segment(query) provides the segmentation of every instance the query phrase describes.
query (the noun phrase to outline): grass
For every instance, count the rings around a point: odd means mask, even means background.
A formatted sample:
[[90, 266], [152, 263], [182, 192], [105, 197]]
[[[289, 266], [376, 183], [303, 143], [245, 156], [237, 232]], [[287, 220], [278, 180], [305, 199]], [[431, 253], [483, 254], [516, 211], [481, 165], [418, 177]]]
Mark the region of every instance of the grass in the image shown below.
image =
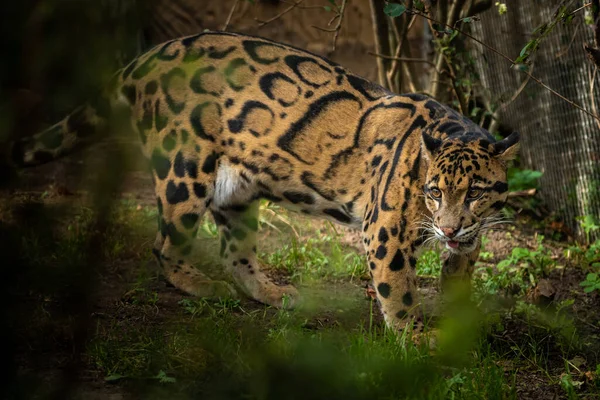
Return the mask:
[[[150, 246], [154, 237], [155, 210], [130, 201], [120, 203], [113, 211], [102, 237], [102, 263], [106, 284], [100, 285], [95, 296], [110, 298], [93, 319], [83, 356], [88, 369], [100, 375], [106, 384], [117, 385], [143, 398], [272, 399], [317, 398], [514, 399], [554, 392], [561, 398], [589, 398], [600, 395], [597, 373], [598, 355], [597, 324], [594, 320], [583, 324], [573, 314], [590, 298], [582, 291], [542, 306], [532, 304], [527, 297], [538, 282], [564, 270], [552, 255], [551, 246], [539, 235], [532, 246], [516, 246], [500, 260], [487, 239], [474, 278], [474, 301], [463, 300], [445, 306], [443, 317], [433, 323], [439, 331], [438, 348], [433, 352], [427, 347], [413, 344], [408, 334], [399, 336], [386, 330], [375, 304], [361, 294], [368, 275], [363, 257], [341, 240], [342, 235], [329, 225], [288, 217], [262, 220], [261, 243], [275, 250], [260, 253], [260, 258], [275, 274], [283, 273], [300, 286], [313, 299], [294, 311], [277, 310], [245, 300], [209, 301], [182, 295], [164, 284], [151, 264]], [[48, 232], [25, 228], [22, 237], [25, 261], [36, 271], [46, 270], [44, 280], [61, 270], [67, 275], [86, 262], [84, 250], [92, 236], [94, 214], [84, 206], [63, 217]], [[61, 313], [58, 307], [45, 307], [32, 314], [37, 324], [50, 324], [53, 328], [42, 331], [52, 338], [59, 326], [73, 326], [73, 317]], [[437, 278], [442, 264], [436, 251], [424, 252], [417, 265], [417, 273], [425, 278]], [[587, 258], [594, 244], [571, 250], [567, 263], [577, 260], [581, 272], [596, 268]], [[216, 241], [214, 224], [206, 219], [198, 241]], [[56, 282], [49, 281], [39, 290], [47, 296], [56, 293]]]

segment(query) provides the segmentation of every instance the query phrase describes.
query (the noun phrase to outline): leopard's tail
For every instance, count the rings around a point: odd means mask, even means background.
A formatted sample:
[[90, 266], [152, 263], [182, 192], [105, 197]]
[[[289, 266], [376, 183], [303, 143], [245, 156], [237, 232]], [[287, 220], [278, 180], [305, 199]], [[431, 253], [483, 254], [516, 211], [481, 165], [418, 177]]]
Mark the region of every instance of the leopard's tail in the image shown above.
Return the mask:
[[121, 96], [115, 96], [121, 86], [120, 80], [117, 75], [110, 84], [111, 89], [104, 91], [89, 102], [77, 108], [62, 120], [48, 128], [32, 136], [19, 139], [10, 144], [8, 157], [13, 165], [20, 167], [34, 166], [52, 161], [92, 142], [99, 132], [105, 132], [108, 128], [116, 106], [130, 106], [128, 101]]

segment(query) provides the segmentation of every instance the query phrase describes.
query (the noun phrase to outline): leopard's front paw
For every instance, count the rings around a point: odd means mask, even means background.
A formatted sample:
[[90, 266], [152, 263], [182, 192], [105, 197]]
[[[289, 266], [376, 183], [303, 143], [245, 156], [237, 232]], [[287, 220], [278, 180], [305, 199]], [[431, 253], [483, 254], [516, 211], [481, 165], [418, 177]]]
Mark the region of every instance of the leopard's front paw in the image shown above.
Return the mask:
[[263, 298], [262, 302], [277, 308], [286, 309], [292, 309], [297, 306], [300, 300], [300, 295], [297, 289], [291, 285], [279, 286], [273, 283], [269, 282], [268, 287], [265, 287], [263, 291]]

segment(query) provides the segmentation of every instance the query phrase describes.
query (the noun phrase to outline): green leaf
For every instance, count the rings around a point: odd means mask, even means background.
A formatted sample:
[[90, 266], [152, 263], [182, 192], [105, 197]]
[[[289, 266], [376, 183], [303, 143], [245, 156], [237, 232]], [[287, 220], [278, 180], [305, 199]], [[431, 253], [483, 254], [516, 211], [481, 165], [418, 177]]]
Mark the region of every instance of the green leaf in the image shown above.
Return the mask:
[[323, 8], [326, 10], [324, 11], [331, 12], [332, 8], [329, 6], [324, 6]]
[[472, 117], [476, 117], [478, 113], [482, 110], [480, 107], [476, 107], [475, 105], [471, 111], [470, 116]]
[[125, 376], [118, 374], [112, 374], [108, 376], [103, 379], [108, 382], [114, 382], [122, 379], [126, 377]]
[[158, 374], [154, 377], [161, 383], [176, 383], [176, 379], [172, 377], [170, 377], [162, 370], [160, 370]]
[[586, 280], [589, 281], [597, 281], [598, 279], [598, 274], [594, 273], [590, 273], [586, 276]]
[[384, 13], [389, 16], [393, 18], [399, 17], [401, 15], [406, 11], [406, 7], [404, 5], [396, 3], [388, 3], [384, 8]]
[[595, 290], [597, 288], [594, 286], [588, 286], [590, 287], [586, 287], [584, 290], [585, 293], [589, 293]]

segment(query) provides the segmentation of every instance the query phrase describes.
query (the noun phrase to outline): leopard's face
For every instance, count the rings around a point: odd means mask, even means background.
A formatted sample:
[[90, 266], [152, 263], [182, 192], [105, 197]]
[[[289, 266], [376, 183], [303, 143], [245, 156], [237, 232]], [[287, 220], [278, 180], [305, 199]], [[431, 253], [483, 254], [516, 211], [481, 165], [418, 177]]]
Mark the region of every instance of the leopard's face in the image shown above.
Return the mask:
[[423, 188], [427, 207], [431, 213], [431, 218], [423, 224], [430, 235], [430, 240], [436, 240], [443, 244], [445, 248], [454, 254], [466, 254], [472, 252], [477, 247], [482, 233], [502, 221], [500, 211], [506, 202], [508, 191], [506, 164], [516, 153], [518, 146], [518, 134], [514, 134], [502, 141], [493, 144], [481, 139], [471, 141], [458, 138], [447, 139], [443, 141], [424, 136], [424, 143], [429, 161], [425, 184]]

